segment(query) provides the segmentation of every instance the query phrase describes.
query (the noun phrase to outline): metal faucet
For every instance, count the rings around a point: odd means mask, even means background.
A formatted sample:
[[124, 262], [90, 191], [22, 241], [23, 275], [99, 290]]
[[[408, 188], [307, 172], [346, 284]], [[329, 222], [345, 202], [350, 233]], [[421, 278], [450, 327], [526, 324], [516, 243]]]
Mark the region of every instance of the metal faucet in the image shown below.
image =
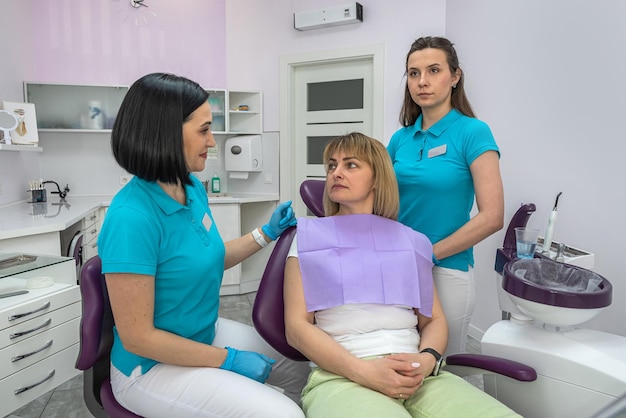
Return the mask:
[[59, 194], [61, 200], [65, 199], [65, 198], [67, 194], [70, 190], [68, 186], [68, 183], [62, 191], [59, 185], [56, 181], [45, 181], [41, 183], [43, 184], [42, 185], [50, 183], [56, 185], [57, 191], [53, 191], [50, 193], [55, 194]]

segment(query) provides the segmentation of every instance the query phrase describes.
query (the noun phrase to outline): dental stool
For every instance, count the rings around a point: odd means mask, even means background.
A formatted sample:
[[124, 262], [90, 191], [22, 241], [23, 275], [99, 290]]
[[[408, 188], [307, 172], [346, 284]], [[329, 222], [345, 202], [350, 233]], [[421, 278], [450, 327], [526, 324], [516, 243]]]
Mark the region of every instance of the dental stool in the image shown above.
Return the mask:
[[[275, 349], [287, 358], [298, 361], [308, 361], [305, 356], [287, 343], [285, 333], [283, 287], [285, 265], [289, 249], [296, 233], [297, 227], [290, 227], [281, 235], [276, 243], [268, 261], [259, 286], [252, 310], [252, 318], [254, 326], [259, 334]], [[518, 362], [490, 356], [475, 354], [459, 354], [446, 357], [446, 369], [462, 377], [479, 374], [495, 374], [505, 379], [509, 379], [518, 383], [535, 381], [536, 377], [534, 369]], [[325, 181], [321, 180], [305, 180], [300, 187], [301, 197], [311, 212], [315, 213], [319, 217], [323, 217], [323, 194]]]
[[80, 326], [80, 350], [75, 367], [83, 371], [84, 389], [84, 400], [89, 410], [95, 417], [128, 418], [140, 418], [139, 416], [127, 410], [120, 405], [113, 396], [109, 377], [110, 371], [110, 353], [113, 342], [113, 328], [114, 322], [107, 292], [105, 278], [101, 271], [101, 259], [96, 256], [87, 261], [83, 266], [81, 272], [80, 288], [82, 297], [82, 314]]

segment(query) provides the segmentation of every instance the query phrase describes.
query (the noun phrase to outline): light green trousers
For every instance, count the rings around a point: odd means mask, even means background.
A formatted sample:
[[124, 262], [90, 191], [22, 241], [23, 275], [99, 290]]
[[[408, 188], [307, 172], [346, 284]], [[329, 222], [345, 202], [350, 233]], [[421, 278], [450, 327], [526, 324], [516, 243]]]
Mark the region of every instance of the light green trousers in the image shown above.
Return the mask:
[[407, 400], [394, 399], [374, 390], [366, 388], [343, 377], [316, 367], [311, 373], [307, 384], [303, 391], [302, 406], [307, 418], [393, 418], [397, 417], [430, 418], [482, 418], [521, 417], [519, 415], [495, 399], [456, 375], [443, 371], [439, 376], [426, 378], [422, 387]]

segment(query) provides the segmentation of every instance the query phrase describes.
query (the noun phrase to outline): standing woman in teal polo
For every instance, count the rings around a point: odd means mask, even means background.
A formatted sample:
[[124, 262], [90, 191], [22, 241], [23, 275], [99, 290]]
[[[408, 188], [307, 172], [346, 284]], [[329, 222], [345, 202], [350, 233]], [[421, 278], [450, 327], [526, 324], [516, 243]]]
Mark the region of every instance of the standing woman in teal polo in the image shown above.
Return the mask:
[[[449, 327], [448, 355], [466, 351], [467, 334], [476, 299], [476, 292], [473, 271], [473, 246], [502, 228], [504, 207], [503, 189], [499, 166], [499, 150], [488, 125], [476, 118], [464, 91], [464, 78], [454, 46], [448, 39], [439, 37], [422, 37], [413, 42], [406, 58], [406, 82], [405, 95], [400, 115], [401, 128], [391, 138], [387, 148], [393, 162], [398, 181], [400, 196], [399, 221], [426, 235], [433, 244], [433, 275]], [[470, 216], [475, 199], [478, 212]]]

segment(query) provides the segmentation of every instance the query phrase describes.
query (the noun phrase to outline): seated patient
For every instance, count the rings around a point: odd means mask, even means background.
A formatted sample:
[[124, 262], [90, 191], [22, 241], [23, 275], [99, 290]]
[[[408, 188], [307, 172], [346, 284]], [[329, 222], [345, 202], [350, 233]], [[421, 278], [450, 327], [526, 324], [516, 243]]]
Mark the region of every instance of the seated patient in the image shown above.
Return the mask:
[[441, 353], [445, 352], [447, 341], [447, 324], [432, 280], [432, 245], [425, 236], [397, 222], [399, 196], [392, 164], [384, 146], [378, 141], [359, 133], [352, 133], [332, 140], [325, 148], [323, 158], [327, 173], [324, 195], [325, 219], [298, 218], [298, 233], [287, 259], [284, 288], [286, 336], [289, 343], [315, 363], [302, 396], [302, 405], [307, 417], [323, 418], [336, 417], [506, 417], [518, 415], [496, 400], [459, 377], [439, 369]]

